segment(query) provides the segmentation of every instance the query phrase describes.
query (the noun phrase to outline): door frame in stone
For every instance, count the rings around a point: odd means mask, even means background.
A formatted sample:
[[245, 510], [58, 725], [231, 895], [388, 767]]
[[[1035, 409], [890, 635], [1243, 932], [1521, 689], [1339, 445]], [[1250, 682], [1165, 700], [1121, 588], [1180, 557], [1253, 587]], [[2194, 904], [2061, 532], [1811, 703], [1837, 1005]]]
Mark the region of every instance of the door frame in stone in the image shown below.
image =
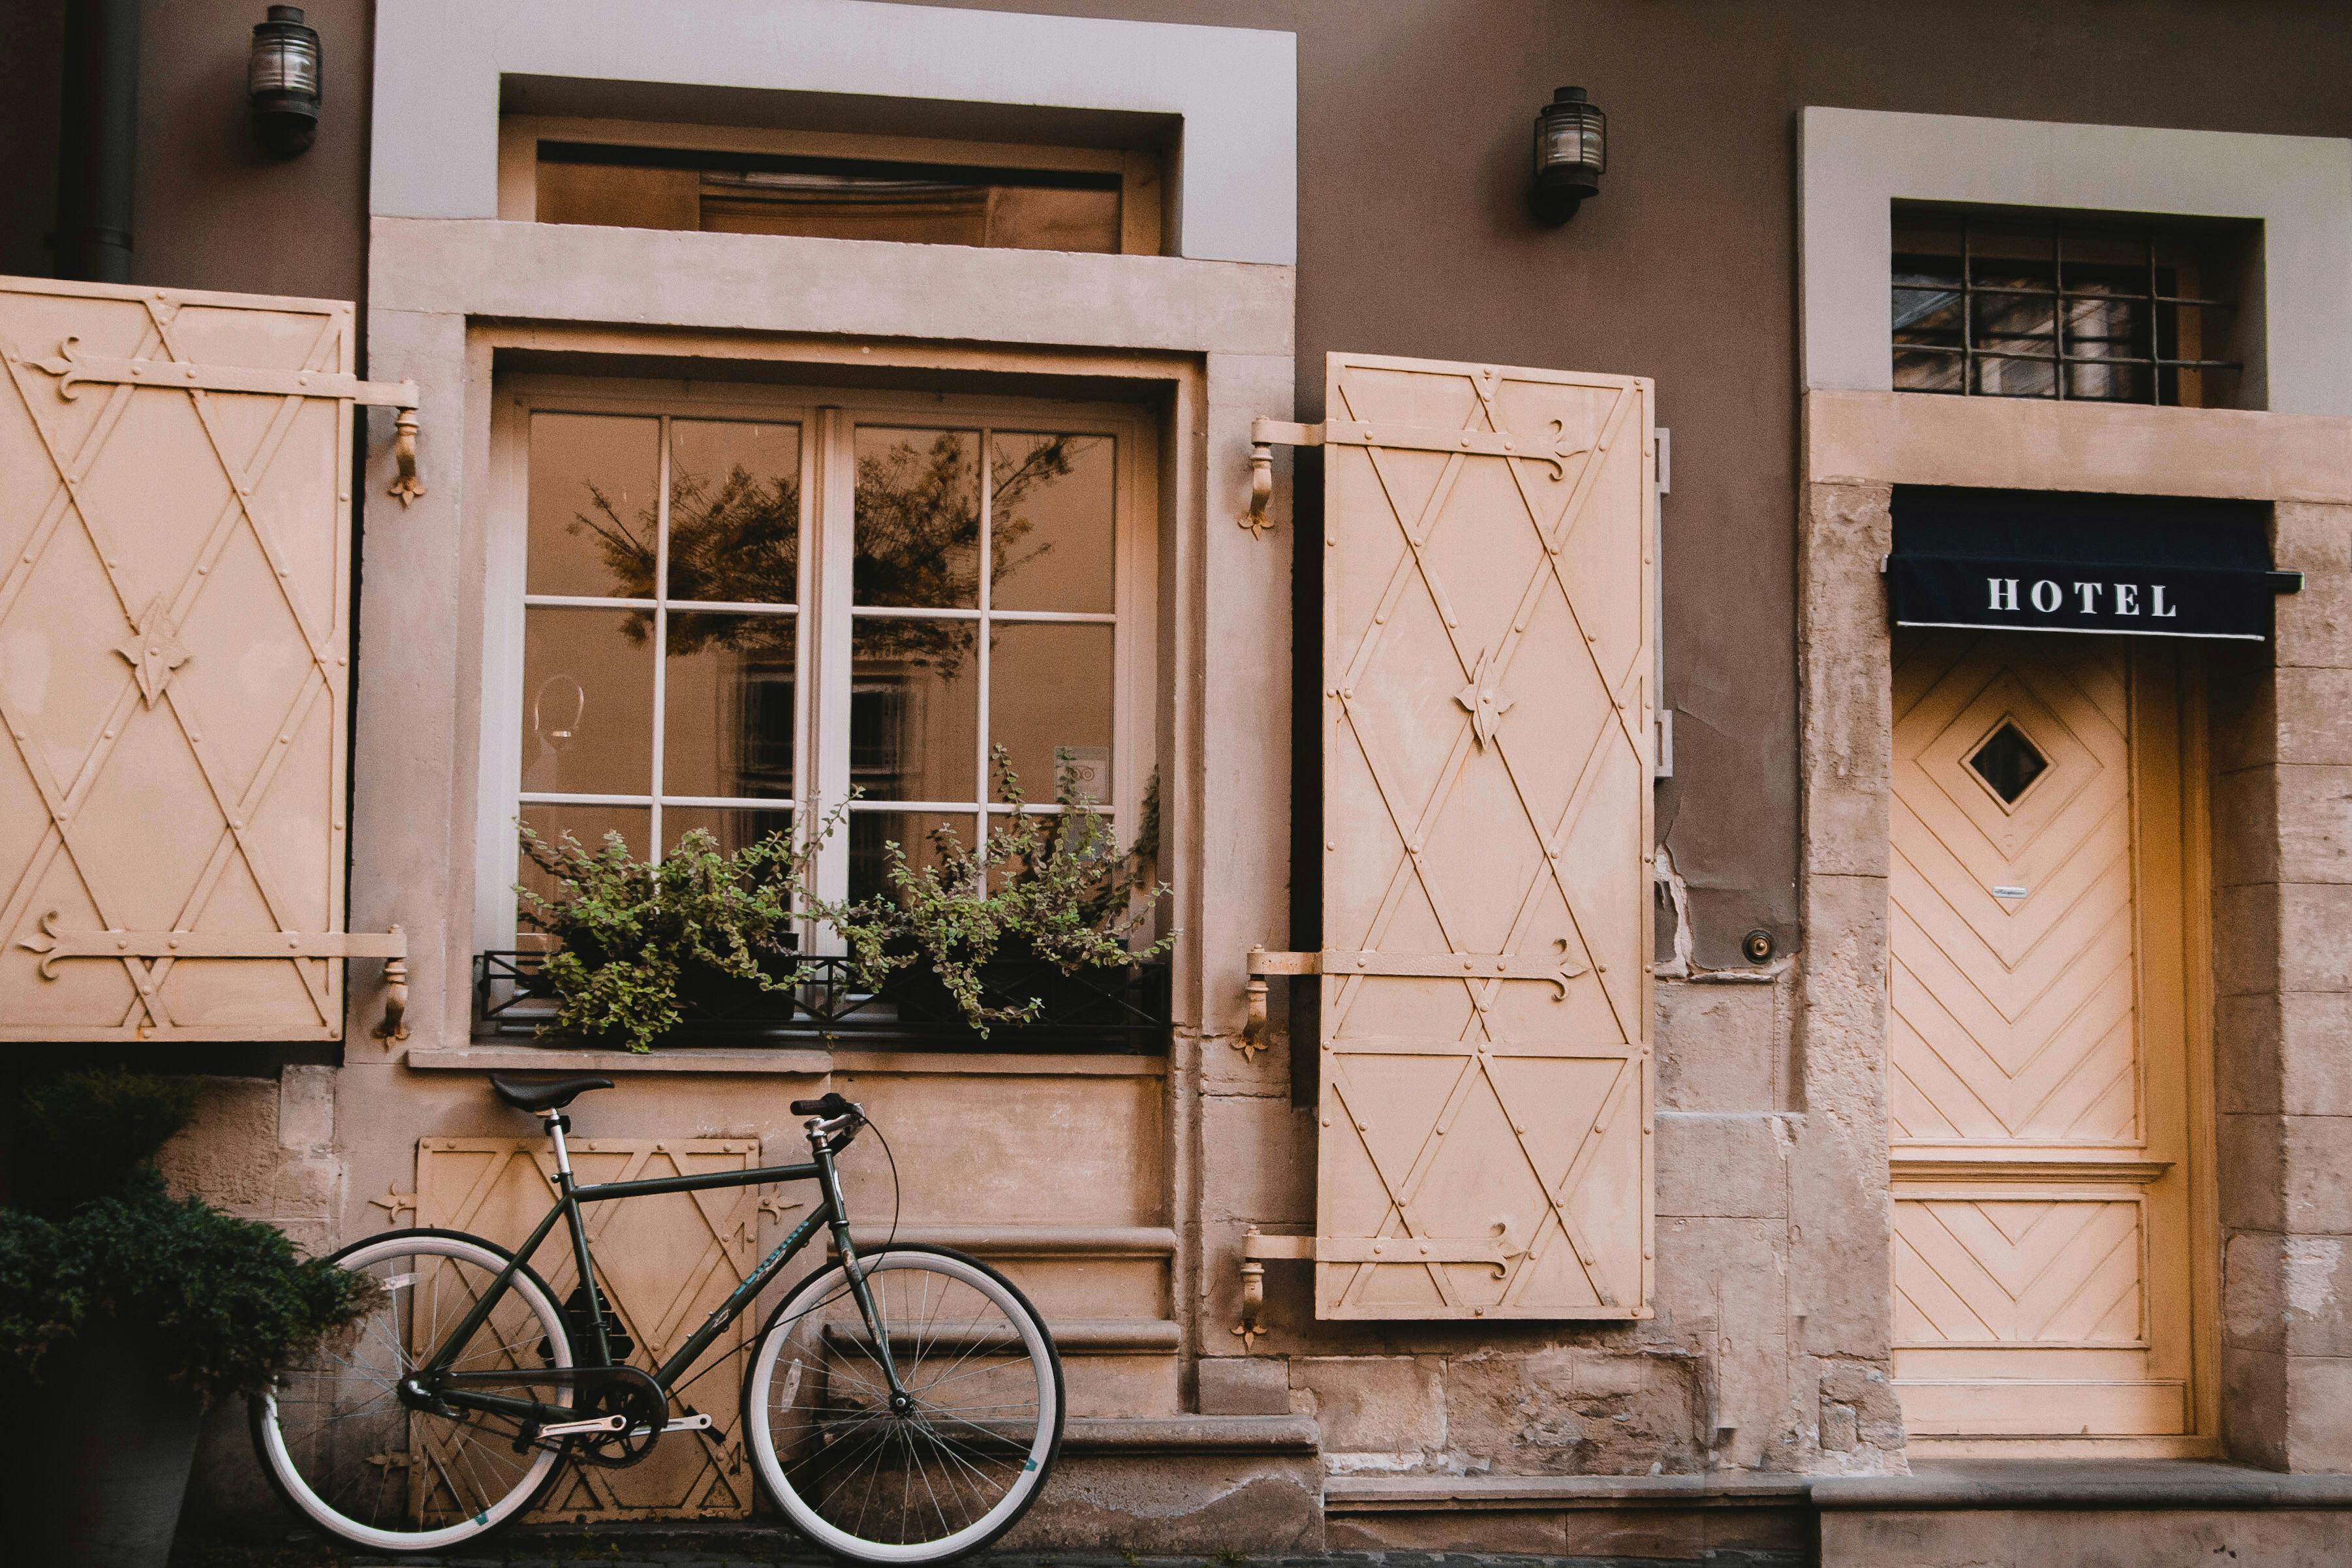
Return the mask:
[[[1801, 1325], [1806, 1354], [1891, 1365], [1892, 1311], [1886, 1089], [1889, 954], [1887, 888], [1892, 768], [1891, 629], [1878, 567], [1892, 547], [1891, 495], [1896, 483], [2241, 498], [2274, 503], [2273, 553], [2282, 567], [2307, 567], [2320, 593], [2335, 593], [2345, 549], [2328, 528], [2352, 497], [2352, 470], [2344, 463], [2352, 421], [2325, 416], [1927, 397], [1896, 392], [1813, 390], [1804, 396], [1799, 563], [1801, 842], [1800, 1084], [1808, 1124], [1800, 1134], [1811, 1171], [1794, 1195], [1798, 1267], [1822, 1305]], [[2192, 1101], [2192, 1138], [2201, 1122], [2208, 1150], [2191, 1220], [2201, 1260], [2193, 1297], [2199, 1360], [2220, 1374], [2200, 1394], [2199, 1450], [2291, 1464], [2301, 1402], [2316, 1416], [2321, 1388], [2299, 1396], [2285, 1358], [2223, 1331], [2221, 1249], [2231, 1243], [2232, 1299], [2241, 1288], [2238, 1242], [2250, 1241], [2244, 1288], [2259, 1289], [2260, 1242], [2293, 1224], [2276, 1201], [2278, 1114], [2226, 1116], [2225, 1108], [2256, 1112], [2287, 1045], [2216, 1005], [2216, 967], [2193, 966], [2190, 994], [2192, 1068], [2208, 1087]], [[2328, 663], [2320, 638], [2331, 600], [2283, 601], [2263, 720], [2282, 738], [2323, 720], [2310, 684], [2272, 678], [2293, 664]], [[2263, 951], [2221, 955], [2220, 974], [2244, 973], [2249, 1001], [2300, 989], [2283, 929]], [[2047, 1444], [2041, 1452], [2095, 1456], [2185, 1451], [2179, 1439]], [[2262, 838], [2244, 852], [2277, 864], [2286, 846], [2282, 827], [2249, 820], [2234, 831]], [[2187, 898], [2210, 912], [2215, 900], [2190, 884]]]

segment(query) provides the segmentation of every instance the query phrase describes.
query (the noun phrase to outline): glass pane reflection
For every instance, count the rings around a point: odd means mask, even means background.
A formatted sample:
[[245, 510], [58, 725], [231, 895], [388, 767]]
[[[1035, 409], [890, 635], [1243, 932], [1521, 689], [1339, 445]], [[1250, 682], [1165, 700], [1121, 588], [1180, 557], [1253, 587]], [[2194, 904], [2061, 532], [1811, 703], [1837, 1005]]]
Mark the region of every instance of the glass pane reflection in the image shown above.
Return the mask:
[[670, 598], [707, 601], [785, 603], [797, 601], [801, 503], [799, 428], [789, 424], [674, 419], [671, 425], [671, 492], [667, 590]]
[[527, 591], [536, 594], [635, 598], [651, 598], [657, 523], [658, 423], [653, 419], [562, 413], [534, 413], [530, 427]]
[[920, 608], [976, 608], [980, 539], [980, 467], [977, 433], [967, 431], [860, 426], [856, 436], [856, 469], [853, 599], [860, 605]]
[[735, 614], [673, 611], [669, 612], [664, 693], [664, 796], [784, 798], [793, 795], [798, 692], [795, 653], [796, 615], [789, 614]]
[[861, 618], [854, 632], [850, 724], [850, 782], [870, 800], [970, 800], [977, 799], [978, 692], [975, 622]]
[[972, 844], [976, 821], [972, 815], [853, 810], [848, 824], [850, 862], [849, 889], [852, 899], [861, 899], [887, 891], [888, 843], [901, 845], [908, 866], [918, 872], [939, 862], [939, 834], [943, 831], [964, 847]]
[[1114, 442], [1108, 436], [998, 433], [992, 435], [991, 603], [997, 610], [1109, 612], [1113, 608]]
[[1079, 784], [1103, 780], [1093, 792], [1099, 801], [1107, 799], [1112, 736], [1113, 628], [1103, 624], [999, 623], [992, 628], [989, 740], [1006, 748], [1028, 800], [1042, 803], [1053, 800], [1059, 774], [1075, 769]]
[[527, 792], [646, 794], [651, 792], [652, 628], [650, 612], [533, 606], [525, 612], [520, 788]]

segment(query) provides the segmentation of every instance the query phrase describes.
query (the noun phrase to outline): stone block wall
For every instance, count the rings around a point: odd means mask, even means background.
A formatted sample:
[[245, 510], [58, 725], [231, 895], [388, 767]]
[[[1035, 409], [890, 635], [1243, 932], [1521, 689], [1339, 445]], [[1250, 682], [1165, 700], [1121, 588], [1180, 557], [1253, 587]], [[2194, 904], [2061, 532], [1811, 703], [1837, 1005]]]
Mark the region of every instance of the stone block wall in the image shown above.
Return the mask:
[[2216, 670], [2212, 705], [2216, 1093], [2223, 1263], [2223, 1406], [2226, 1439], [2234, 1457], [2285, 1470], [2352, 1471], [2352, 506], [2281, 503], [2274, 508], [2273, 560], [2305, 574], [2304, 591], [2278, 600], [2273, 658], [2233, 661]]

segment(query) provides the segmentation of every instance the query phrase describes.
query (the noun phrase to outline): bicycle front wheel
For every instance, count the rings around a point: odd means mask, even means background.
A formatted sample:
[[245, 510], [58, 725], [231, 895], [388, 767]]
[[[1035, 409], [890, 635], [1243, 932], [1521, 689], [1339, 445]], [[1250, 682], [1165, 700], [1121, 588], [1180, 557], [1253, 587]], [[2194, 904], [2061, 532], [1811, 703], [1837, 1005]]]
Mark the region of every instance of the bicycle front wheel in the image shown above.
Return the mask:
[[1058, 1354], [1035, 1310], [1008, 1280], [980, 1261], [945, 1249], [908, 1246], [879, 1251], [856, 1260], [881, 1334], [870, 1326], [843, 1265], [835, 1262], [803, 1281], [778, 1306], [755, 1347], [744, 1390], [745, 1426], [761, 1480], [792, 1522], [816, 1544], [855, 1563], [936, 1563], [977, 1550], [1003, 1534], [1031, 1506], [1052, 1468], [1064, 1430], [1064, 1387]]
[[[263, 1467], [284, 1501], [331, 1535], [375, 1552], [438, 1552], [479, 1538], [524, 1512], [551, 1481], [562, 1456], [562, 1443], [526, 1443], [518, 1420], [478, 1413], [413, 1408], [399, 1397], [399, 1385], [436, 1351], [510, 1263], [509, 1253], [458, 1231], [395, 1231], [345, 1248], [332, 1260], [373, 1279], [380, 1291], [374, 1310], [346, 1334], [325, 1343], [251, 1403], [252, 1433]], [[569, 1406], [573, 1391], [532, 1376], [573, 1364], [562, 1315], [536, 1275], [524, 1267], [448, 1364], [451, 1371], [514, 1375], [510, 1385], [489, 1385], [490, 1392]]]

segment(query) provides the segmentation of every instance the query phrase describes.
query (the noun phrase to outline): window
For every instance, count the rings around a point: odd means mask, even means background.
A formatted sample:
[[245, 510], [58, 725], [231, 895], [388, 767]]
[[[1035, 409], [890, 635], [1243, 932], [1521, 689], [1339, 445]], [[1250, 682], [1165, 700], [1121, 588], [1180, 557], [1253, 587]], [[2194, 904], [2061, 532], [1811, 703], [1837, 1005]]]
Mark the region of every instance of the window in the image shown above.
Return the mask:
[[512, 823], [593, 843], [616, 831], [637, 854], [664, 852], [698, 827], [732, 850], [856, 792], [847, 827], [820, 851], [819, 883], [856, 896], [878, 889], [892, 841], [919, 862], [941, 827], [969, 843], [993, 809], [990, 756], [1001, 747], [1031, 799], [1047, 803], [1073, 771], [1118, 820], [1134, 821], [1157, 712], [1149, 673], [1155, 570], [1144, 492], [1152, 434], [1144, 416], [1123, 408], [866, 394], [837, 403], [524, 384], [501, 408], [510, 499], [494, 592], [511, 607], [506, 657], [492, 659], [490, 756], [500, 775], [486, 816], [484, 946], [505, 946], [514, 927]]
[[2236, 405], [2242, 364], [2232, 350], [2236, 330], [2232, 280], [2244, 262], [2243, 227], [2183, 225], [2168, 229], [2092, 222], [2063, 224], [1897, 206], [1895, 223], [1892, 297], [1895, 387], [1904, 391], [2200, 407]]

